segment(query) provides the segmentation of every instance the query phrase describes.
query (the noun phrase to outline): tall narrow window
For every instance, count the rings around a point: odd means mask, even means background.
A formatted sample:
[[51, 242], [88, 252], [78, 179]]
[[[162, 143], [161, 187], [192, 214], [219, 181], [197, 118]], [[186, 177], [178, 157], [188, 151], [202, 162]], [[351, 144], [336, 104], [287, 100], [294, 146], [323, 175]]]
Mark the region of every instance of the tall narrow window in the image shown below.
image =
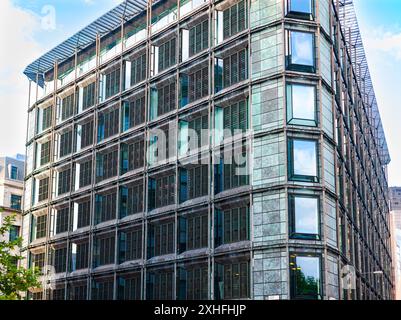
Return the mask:
[[208, 247], [208, 234], [209, 227], [208, 216], [207, 212], [205, 213], [198, 214], [186, 216], [186, 215], [179, 217], [178, 222], [179, 223], [178, 230], [178, 250], [180, 254], [186, 251], [199, 249]]
[[87, 269], [89, 265], [89, 244], [88, 240], [84, 240], [76, 243], [72, 243], [70, 249], [70, 270], [73, 271], [85, 269]]
[[308, 126], [317, 126], [316, 94], [316, 86], [309, 85], [290, 83], [292, 84], [287, 84], [287, 120], [289, 124]]
[[105, 90], [104, 88], [105, 99], [107, 99], [112, 96], [116, 95], [120, 90], [120, 67], [116, 69], [111, 71], [103, 76], [103, 81], [105, 82], [104, 86]]
[[165, 42], [158, 47], [158, 72], [160, 72], [172, 66], [176, 63], [176, 38], [173, 38]]
[[48, 142], [42, 142], [44, 143], [40, 144], [40, 165], [42, 166], [48, 164], [50, 161], [50, 147], [51, 141], [46, 141]]
[[249, 261], [244, 261], [235, 263], [229, 262], [221, 263], [216, 263], [215, 268], [215, 292], [217, 300], [240, 299], [246, 299], [250, 297], [250, 278]]
[[[129, 80], [129, 85], [128, 87], [126, 82], [126, 89], [146, 79], [146, 70], [147, 72], [146, 65], [147, 67], [146, 58], [146, 54], [143, 54], [139, 56], [128, 62], [127, 67], [128, 69], [129, 67], [130, 78], [125, 80]], [[128, 76], [128, 74], [125, 75]]]
[[140, 96], [138, 97], [134, 97], [126, 101], [123, 101], [122, 106], [122, 131], [124, 132], [134, 127], [141, 125], [145, 120], [145, 96]]
[[123, 263], [129, 261], [137, 260], [142, 258], [142, 228], [138, 228], [133, 230], [121, 231], [119, 235], [119, 263]]
[[147, 250], [148, 248], [148, 253], [147, 257], [150, 258], [157, 256], [160, 256], [174, 253], [175, 246], [174, 245], [174, 235], [175, 233], [174, 222], [169, 221], [167, 222], [162, 222], [155, 224], [148, 224], [148, 243]]
[[318, 168], [318, 145], [317, 141], [309, 140], [294, 139], [290, 139], [288, 145], [289, 160], [288, 158], [289, 174], [290, 180], [294, 181], [307, 182], [313, 182], [315, 183], [319, 181]]
[[144, 167], [144, 140], [140, 140], [134, 141], [127, 143], [122, 143], [120, 148], [121, 152], [121, 175], [126, 173]]
[[93, 106], [94, 106], [95, 102], [95, 88], [96, 82], [92, 82], [92, 83], [82, 88], [82, 110], [84, 110], [88, 109]]
[[115, 135], [118, 134], [119, 130], [119, 109], [117, 108], [111, 108], [103, 112], [98, 115], [98, 140], [99, 142], [110, 137]]
[[96, 181], [98, 182], [117, 176], [118, 172], [118, 150], [107, 150], [100, 153], [98, 154], [96, 158]]
[[151, 106], [150, 115], [151, 121], [162, 115], [172, 111], [176, 109], [176, 102], [177, 97], [176, 92], [176, 83], [175, 79], [171, 83], [167, 82], [162, 84], [157, 87], [153, 87], [151, 90]]
[[49, 179], [48, 177], [39, 180], [38, 200], [40, 202], [47, 200], [49, 196]]
[[38, 122], [41, 123], [40, 132], [44, 131], [50, 127], [52, 123], [52, 112], [53, 108], [52, 106], [48, 106], [48, 107], [44, 109], [40, 109], [39, 114], [40, 118], [41, 116], [41, 121]]
[[250, 229], [249, 224], [249, 207], [243, 207], [239, 208], [228, 209], [223, 211], [217, 210], [215, 214], [215, 244], [216, 246], [249, 240]]
[[72, 140], [73, 134], [72, 130], [69, 130], [60, 134], [60, 141], [59, 154], [59, 158], [61, 158], [71, 154], [72, 150]]
[[112, 192], [114, 193], [102, 194], [97, 194], [95, 198], [96, 203], [95, 204], [95, 224], [97, 224], [115, 219], [116, 217], [116, 192]]
[[190, 57], [208, 48], [209, 44], [208, 45], [209, 39], [208, 40], [209, 34], [209, 22], [210, 21], [206, 20], [194, 26], [189, 29], [189, 57]]
[[180, 184], [179, 188], [180, 200], [181, 203], [186, 201], [208, 195], [208, 176], [209, 178], [208, 169], [209, 169], [208, 165], [202, 165], [198, 166], [189, 168], [180, 168], [179, 172], [180, 174]]
[[289, 200], [289, 207], [290, 213], [289, 217], [290, 221], [290, 237], [295, 239], [320, 240], [320, 219], [319, 198], [315, 197], [311, 197], [299, 195], [290, 195]]
[[321, 263], [319, 257], [311, 256], [306, 256], [294, 254], [290, 254], [290, 269], [291, 279], [290, 283], [291, 287], [291, 295], [292, 299], [309, 299], [307, 300], [316, 299], [322, 299], [321, 284]]
[[58, 234], [63, 233], [68, 231], [69, 227], [69, 208], [68, 206], [63, 208], [57, 209], [55, 215], [56, 215], [55, 220], [55, 224], [56, 229], [55, 234]]
[[58, 181], [57, 196], [59, 196], [67, 193], [70, 192], [71, 178], [71, 169], [68, 168], [68, 169], [61, 171], [58, 174]]
[[79, 164], [79, 183], [78, 187], [81, 188], [85, 187], [91, 184], [92, 182], [92, 161], [91, 159]]
[[95, 268], [104, 265], [113, 264], [115, 260], [115, 238], [114, 234], [108, 234], [104, 235], [94, 238], [94, 257], [93, 262]]
[[286, 32], [287, 43], [286, 58], [286, 66], [288, 70], [313, 73], [316, 71], [315, 64], [315, 45], [314, 34], [309, 32], [292, 31], [288, 30]]
[[120, 194], [119, 213], [121, 219], [127, 216], [142, 212], [143, 210], [143, 183], [134, 183], [127, 186], [120, 187]]
[[14, 166], [11, 166], [10, 179], [14, 180], [18, 180], [18, 167]]
[[246, 29], [247, 27], [247, 7], [246, 2], [247, 1], [243, 0], [238, 2], [238, 3], [223, 11], [223, 38], [226, 39]]
[[191, 265], [187, 267], [179, 267], [177, 270], [178, 277], [177, 278], [177, 300], [208, 300], [208, 291], [209, 273], [207, 265], [197, 265]]
[[21, 210], [22, 197], [17, 195], [11, 195], [11, 209], [17, 210]]
[[61, 116], [60, 114], [61, 121], [63, 121], [69, 118], [73, 115], [74, 111], [74, 101], [75, 99], [74, 94], [72, 94], [62, 99], [61, 104]]
[[223, 89], [245, 80], [248, 78], [247, 61], [247, 49], [244, 49], [223, 58], [216, 58], [215, 72], [216, 84], [215, 91], [217, 92]]

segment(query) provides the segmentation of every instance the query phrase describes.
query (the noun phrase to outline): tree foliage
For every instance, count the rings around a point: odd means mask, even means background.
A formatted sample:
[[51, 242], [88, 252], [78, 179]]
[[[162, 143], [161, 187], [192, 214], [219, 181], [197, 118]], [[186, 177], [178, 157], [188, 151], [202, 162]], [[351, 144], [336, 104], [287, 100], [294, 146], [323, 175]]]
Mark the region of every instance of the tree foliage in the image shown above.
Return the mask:
[[31, 288], [37, 288], [41, 286], [38, 280], [40, 273], [38, 269], [26, 269], [20, 266], [19, 266], [24, 259], [19, 253], [22, 246], [22, 238], [18, 238], [12, 241], [7, 241], [6, 235], [10, 230], [15, 220], [15, 215], [4, 217], [3, 224], [0, 228], [0, 300], [21, 300], [21, 293], [27, 291]]

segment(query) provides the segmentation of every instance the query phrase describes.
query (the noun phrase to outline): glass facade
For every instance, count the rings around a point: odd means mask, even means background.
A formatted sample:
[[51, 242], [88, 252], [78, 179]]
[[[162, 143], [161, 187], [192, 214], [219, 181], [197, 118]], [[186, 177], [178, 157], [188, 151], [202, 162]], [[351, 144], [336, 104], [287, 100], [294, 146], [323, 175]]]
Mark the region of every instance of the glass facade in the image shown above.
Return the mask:
[[[25, 244], [33, 265], [52, 264], [58, 273], [56, 285], [44, 288], [46, 298], [79, 300], [92, 299], [220, 299], [335, 299], [359, 298], [380, 299], [389, 297], [391, 262], [388, 250], [387, 202], [384, 192], [387, 182], [383, 168], [388, 164], [371, 130], [367, 103], [343, 35], [336, 2], [331, 0], [309, 1], [282, 0], [184, 1], [165, 0], [139, 15], [133, 13], [112, 31], [78, 52], [75, 57], [61, 63], [63, 76], [52, 68], [43, 71], [44, 79], [35, 88], [41, 94], [30, 100], [30, 133], [27, 143], [27, 167], [25, 213], [31, 237]], [[358, 270], [358, 291], [347, 290], [342, 283], [342, 267], [352, 265]], [[366, 274], [377, 269], [384, 270], [381, 286]], [[75, 81], [69, 81], [68, 66], [77, 66]]]

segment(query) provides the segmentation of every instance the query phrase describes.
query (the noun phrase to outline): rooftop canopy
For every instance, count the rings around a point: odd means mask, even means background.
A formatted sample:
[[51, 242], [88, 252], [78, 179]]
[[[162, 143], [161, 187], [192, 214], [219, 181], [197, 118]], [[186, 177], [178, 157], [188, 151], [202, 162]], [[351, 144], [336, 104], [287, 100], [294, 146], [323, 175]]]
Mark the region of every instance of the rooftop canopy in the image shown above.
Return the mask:
[[[98, 34], [102, 35], [110, 32], [121, 26], [121, 23], [131, 20], [132, 18], [146, 10], [147, 4], [147, 0], [125, 0], [120, 4], [65, 41], [53, 49], [48, 52], [32, 63], [24, 70], [24, 74], [31, 80], [38, 83], [42, 87], [44, 83], [44, 73], [45, 73], [53, 68], [55, 61], [62, 62], [74, 55], [77, 50], [82, 50], [95, 42]], [[154, 3], [160, 2], [156, 0], [152, 2]]]

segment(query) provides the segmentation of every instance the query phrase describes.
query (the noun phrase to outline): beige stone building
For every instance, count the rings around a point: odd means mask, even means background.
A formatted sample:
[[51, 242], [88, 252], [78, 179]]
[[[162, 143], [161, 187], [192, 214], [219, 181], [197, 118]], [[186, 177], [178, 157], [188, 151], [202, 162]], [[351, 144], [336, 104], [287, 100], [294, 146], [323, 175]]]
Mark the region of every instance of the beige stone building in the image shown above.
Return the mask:
[[16, 214], [16, 219], [12, 228], [8, 233], [4, 235], [5, 239], [0, 239], [9, 241], [21, 236], [21, 228], [22, 224], [21, 215], [22, 201], [23, 191], [24, 169], [25, 157], [21, 155], [17, 155], [15, 158], [7, 157], [0, 157], [0, 226], [3, 224], [5, 217]]

